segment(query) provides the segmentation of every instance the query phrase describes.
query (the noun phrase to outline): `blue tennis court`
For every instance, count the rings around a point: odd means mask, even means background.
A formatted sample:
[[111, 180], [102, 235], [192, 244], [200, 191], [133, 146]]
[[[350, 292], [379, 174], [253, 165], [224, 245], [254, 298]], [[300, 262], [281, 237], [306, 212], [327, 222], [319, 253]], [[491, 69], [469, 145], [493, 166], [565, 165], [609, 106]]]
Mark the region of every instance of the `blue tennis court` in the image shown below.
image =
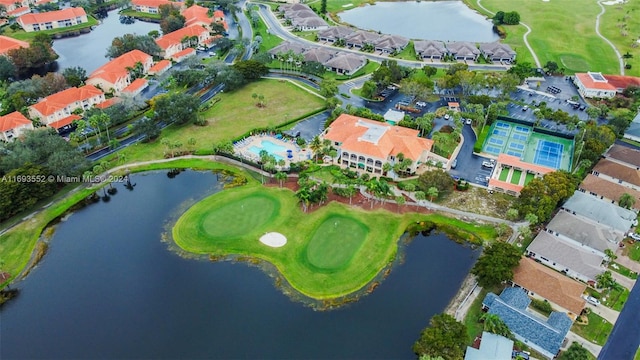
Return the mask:
[[506, 137], [508, 134], [507, 135], [507, 131], [504, 130], [494, 129], [493, 131], [493, 135], [497, 135]]
[[501, 146], [504, 144], [504, 140], [495, 138], [494, 139], [493, 137], [489, 139], [489, 143], [492, 144], [496, 145]]
[[515, 129], [515, 131], [525, 133], [529, 133], [530, 129], [525, 127], [520, 126], [516, 126]]
[[524, 144], [517, 143], [513, 142], [512, 141], [509, 145], [509, 148], [517, 150], [524, 150], [525, 147]]
[[496, 147], [488, 145], [488, 146], [485, 147], [485, 152], [487, 152], [495, 155], [499, 155], [501, 151], [501, 148]]
[[520, 152], [509, 150], [506, 153], [506, 154], [514, 156], [521, 158], [522, 157], [522, 153]]
[[509, 124], [501, 122], [497, 122], [495, 126], [495, 127], [504, 129], [508, 129], [512, 126]]
[[534, 161], [536, 164], [549, 167], [556, 169], [560, 168], [561, 159], [564, 147], [562, 144], [548, 141], [546, 140], [540, 140], [537, 145], [535, 152]]
[[525, 141], [526, 141], [528, 137], [526, 135], [518, 134], [512, 134], [511, 138], [514, 140]]

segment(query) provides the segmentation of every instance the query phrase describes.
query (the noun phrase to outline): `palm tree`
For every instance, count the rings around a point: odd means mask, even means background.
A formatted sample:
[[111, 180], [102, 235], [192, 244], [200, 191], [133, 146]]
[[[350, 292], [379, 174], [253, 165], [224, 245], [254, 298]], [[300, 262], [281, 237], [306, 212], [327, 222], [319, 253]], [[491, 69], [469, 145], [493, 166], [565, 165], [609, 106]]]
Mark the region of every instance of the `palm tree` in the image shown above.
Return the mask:
[[605, 249], [604, 252], [606, 256], [607, 262], [608, 263], [613, 262], [616, 258], [617, 260], [617, 255], [610, 249]]
[[498, 315], [489, 313], [484, 313], [479, 319], [484, 322], [484, 331], [498, 335], [500, 335], [512, 339], [513, 335], [510, 330], [507, 326]]
[[352, 202], [352, 197], [356, 195], [357, 191], [357, 188], [353, 185], [349, 185], [343, 190], [345, 190], [345, 194], [349, 197], [349, 203], [351, 206]]
[[394, 168], [393, 167], [390, 163], [386, 162], [385, 164], [384, 162], [382, 169], [385, 175], [390, 171]]
[[275, 174], [275, 178], [278, 182], [279, 180], [280, 187], [284, 186], [283, 185], [283, 183], [287, 178], [288, 177], [286, 173], [282, 172], [278, 172]]
[[438, 197], [439, 193], [438, 189], [435, 187], [431, 187], [427, 190], [427, 194], [429, 197], [431, 202], [433, 202], [433, 199]]
[[312, 140], [310, 144], [309, 145], [310, 148], [314, 153], [316, 163], [318, 160], [318, 156], [322, 148], [322, 142], [319, 136], [317, 134]]
[[301, 203], [303, 207], [303, 212], [306, 212], [308, 207], [311, 195], [310, 189], [309, 188], [305, 186], [306, 187], [301, 187], [295, 194]]

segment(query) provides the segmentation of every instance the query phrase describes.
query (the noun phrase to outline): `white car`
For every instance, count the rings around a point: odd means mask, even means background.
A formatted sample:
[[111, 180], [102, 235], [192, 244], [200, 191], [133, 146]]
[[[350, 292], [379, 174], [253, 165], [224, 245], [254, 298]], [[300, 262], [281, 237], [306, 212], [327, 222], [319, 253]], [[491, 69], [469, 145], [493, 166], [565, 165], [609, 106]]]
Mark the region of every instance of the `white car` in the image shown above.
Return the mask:
[[467, 125], [471, 125], [472, 124], [472, 120], [473, 119], [470, 118], [466, 119], [466, 123]]
[[636, 241], [640, 241], [640, 234], [634, 233], [629, 233], [628, 236], [629, 237]]
[[444, 117], [445, 120], [449, 120], [450, 116], [449, 114], [445, 114]]
[[585, 301], [592, 305], [597, 306], [600, 304], [600, 301], [597, 299], [591, 296], [587, 296], [583, 298], [585, 299]]
[[495, 166], [495, 162], [492, 160], [488, 161], [483, 161], [482, 164], [483, 167], [492, 168]]

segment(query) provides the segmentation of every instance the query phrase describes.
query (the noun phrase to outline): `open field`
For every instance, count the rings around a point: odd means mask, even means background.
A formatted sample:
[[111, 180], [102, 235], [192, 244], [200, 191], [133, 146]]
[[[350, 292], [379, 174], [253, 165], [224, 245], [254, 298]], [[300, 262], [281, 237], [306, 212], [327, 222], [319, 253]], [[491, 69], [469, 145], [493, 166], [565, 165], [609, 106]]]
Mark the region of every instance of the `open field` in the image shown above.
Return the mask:
[[[595, 34], [595, 19], [601, 8], [594, 2], [584, 2], [577, 6], [573, 3], [564, 1], [552, 1], [544, 2], [540, 1], [510, 0], [482, 0], [481, 4], [486, 8], [494, 12], [499, 11], [518, 11], [521, 16], [521, 20], [532, 28], [532, 32], [527, 37], [543, 66], [548, 61], [556, 61], [560, 67], [565, 68], [567, 74], [584, 71], [600, 71], [604, 73], [615, 74], [619, 72], [617, 59], [613, 49]], [[511, 45], [518, 53], [519, 60], [531, 61], [520, 56], [525, 50], [521, 35], [526, 31], [523, 26], [504, 26], [509, 33], [522, 31], [519, 36], [508, 36], [505, 42]], [[476, 0], [466, 0], [469, 6], [485, 14], [477, 5]]]
[[[209, 121], [207, 126], [202, 127], [191, 124], [176, 126], [172, 125], [162, 131], [161, 139], [166, 138], [173, 142], [178, 141], [185, 145], [185, 150], [190, 138], [195, 140], [194, 150], [210, 151], [215, 144], [235, 138], [256, 128], [274, 127], [314, 111], [324, 108], [324, 100], [286, 81], [264, 79], [257, 82], [251, 83], [236, 91], [216, 95], [220, 100], [211, 108], [200, 115]], [[159, 139], [151, 143], [139, 143], [121, 150], [128, 162], [149, 160], [163, 158], [165, 150]], [[266, 107], [262, 108], [255, 107], [256, 101], [251, 97], [254, 92], [265, 96]]]
[[640, 15], [640, 2], [636, 1], [627, 1], [623, 4], [619, 4], [610, 6], [604, 6], [606, 11], [601, 18], [600, 30], [602, 34], [614, 43], [621, 54], [629, 53], [634, 57], [626, 61], [631, 64], [633, 68], [625, 70], [626, 75], [640, 76], [640, 45], [637, 41], [640, 37], [640, 21], [637, 20]]

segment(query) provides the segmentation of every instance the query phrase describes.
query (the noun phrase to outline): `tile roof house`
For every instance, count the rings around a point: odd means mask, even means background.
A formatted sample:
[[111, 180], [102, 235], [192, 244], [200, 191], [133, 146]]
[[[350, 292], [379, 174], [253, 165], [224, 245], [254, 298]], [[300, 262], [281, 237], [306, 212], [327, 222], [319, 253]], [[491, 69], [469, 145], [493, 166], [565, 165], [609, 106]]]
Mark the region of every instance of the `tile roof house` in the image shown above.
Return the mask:
[[184, 4], [183, 2], [179, 2], [166, 0], [131, 0], [131, 4], [135, 10], [135, 11], [140, 12], [155, 14], [159, 13], [160, 6], [165, 5], [170, 5], [177, 8], [181, 8]]
[[302, 55], [304, 56], [304, 62], [316, 62], [324, 64], [329, 60], [336, 55], [336, 52], [329, 50], [325, 48], [316, 47], [305, 51]]
[[609, 83], [607, 79], [600, 73], [592, 72], [586, 73], [575, 73], [573, 80], [580, 95], [586, 98], [611, 98], [615, 96], [617, 90], [615, 86]]
[[613, 251], [617, 249], [618, 244], [624, 237], [624, 233], [615, 229], [596, 222], [592, 220], [579, 215], [574, 215], [564, 210], [560, 210], [548, 224], [546, 230], [563, 238], [574, 242], [579, 245], [589, 247], [604, 256], [606, 248]]
[[596, 164], [591, 173], [594, 175], [605, 178], [613, 182], [616, 182], [624, 186], [632, 188], [636, 190], [640, 190], [640, 169], [621, 164], [607, 159], [602, 159]]
[[228, 26], [224, 19], [224, 15], [222, 11], [216, 10], [213, 14], [213, 16], [209, 16], [209, 8], [203, 7], [199, 5], [193, 5], [182, 11], [182, 14], [185, 18], [185, 26], [187, 27], [193, 25], [199, 25], [210, 29], [213, 22], [217, 22], [222, 24], [226, 30]]
[[172, 63], [168, 60], [161, 60], [155, 64], [148, 70], [148, 74], [151, 75], [160, 75], [167, 71], [170, 67], [171, 69]]
[[631, 86], [640, 87], [640, 77], [629, 76], [621, 75], [603, 75], [608, 82], [608, 83], [612, 85], [616, 88], [617, 92], [622, 93], [626, 88]]
[[511, 360], [514, 342], [511, 340], [502, 336], [483, 331], [480, 344], [478, 349], [468, 346], [465, 355], [464, 360]]
[[382, 35], [374, 44], [374, 49], [381, 52], [386, 53], [392, 53], [401, 51], [408, 45], [409, 41], [407, 38], [395, 35]]
[[427, 162], [433, 144], [432, 140], [418, 137], [419, 131], [350, 115], [342, 114], [325, 131], [322, 137], [331, 141], [338, 151], [339, 162], [342, 166], [352, 168], [378, 176], [383, 175], [383, 165], [388, 162], [392, 164], [396, 161], [397, 155], [401, 153], [413, 162], [408, 172], [414, 173], [420, 164]]
[[[518, 196], [520, 192], [525, 186], [526, 176], [521, 176], [517, 184], [512, 183], [511, 181], [514, 171], [520, 171], [525, 174], [533, 174], [534, 176], [539, 178], [550, 172], [556, 171], [554, 169], [539, 165], [524, 162], [518, 157], [503, 153], [498, 156], [494, 171], [488, 182], [488, 189], [506, 193], [514, 196]], [[504, 180], [500, 180], [503, 169], [507, 169], [509, 172], [507, 178]]]
[[[625, 146], [624, 145], [614, 144], [604, 155], [607, 159], [631, 166], [636, 168], [640, 167], [640, 150]], [[640, 113], [636, 118], [640, 125]]]
[[205, 28], [199, 25], [191, 25], [172, 32], [156, 39], [156, 42], [162, 50], [162, 56], [166, 59], [173, 59], [174, 55], [184, 50], [189, 47], [191, 41], [184, 41], [188, 38], [197, 38], [197, 45], [202, 45], [208, 43], [211, 38], [210, 32]]
[[414, 43], [414, 47], [416, 54], [420, 56], [423, 59], [437, 60], [441, 60], [447, 54], [447, 50], [443, 42], [439, 41], [425, 40], [415, 40]]
[[514, 61], [516, 57], [516, 53], [509, 45], [498, 42], [491, 43], [480, 43], [480, 51], [486, 59], [495, 62], [505, 62], [510, 63]]
[[546, 231], [541, 231], [535, 238], [526, 250], [526, 255], [536, 260], [573, 278], [586, 282], [595, 282], [596, 276], [606, 271], [601, 265], [604, 259], [604, 255], [586, 246], [581, 246], [573, 242], [566, 241], [564, 237], [556, 236]]
[[31, 8], [29, 7], [17, 7], [10, 11], [7, 11], [7, 15], [9, 16], [18, 17], [27, 14], [31, 13]]
[[133, 97], [139, 94], [145, 89], [149, 86], [148, 81], [145, 79], [139, 78], [137, 79], [136, 79], [128, 86], [121, 91], [121, 95], [126, 95], [132, 97]]
[[31, 12], [30, 6], [32, 2], [29, 0], [0, 0], [0, 5], [4, 6], [5, 10], [9, 16], [18, 16], [26, 14]]
[[354, 47], [360, 49], [366, 45], [370, 45], [372, 46], [379, 40], [381, 36], [375, 32], [371, 32], [362, 30], [357, 30], [353, 32], [353, 33], [346, 37], [345, 42], [348, 47]]
[[479, 55], [480, 55], [480, 51], [473, 43], [460, 41], [461, 42], [451, 42], [446, 44], [447, 51], [453, 56], [455, 60], [476, 61]]
[[0, 117], [0, 140], [9, 142], [21, 136], [25, 130], [30, 130], [34, 129], [33, 125], [31, 120], [27, 119], [22, 113], [16, 111]]
[[112, 60], [91, 73], [86, 83], [100, 88], [106, 92], [112, 91], [117, 94], [131, 83], [130, 75], [128, 68], [134, 68], [139, 61], [143, 66], [143, 73], [146, 74], [153, 65], [153, 58], [149, 55], [139, 50], [132, 50]]
[[47, 30], [68, 27], [88, 22], [87, 14], [83, 8], [76, 7], [66, 8], [66, 9], [47, 12], [26, 14], [19, 17], [16, 21], [26, 32], [30, 32], [43, 30]]
[[554, 312], [546, 319], [526, 311], [531, 301], [522, 289], [514, 288], [505, 288], [499, 296], [492, 293], [487, 294], [482, 303], [484, 309], [488, 309], [488, 313], [497, 315], [509, 328], [516, 339], [535, 350], [549, 359], [553, 359], [557, 355], [572, 324], [572, 320], [564, 313]]
[[611, 203], [611, 202], [602, 200], [580, 191], [575, 191], [573, 195], [562, 205], [563, 209], [575, 215], [580, 215], [586, 217], [599, 223], [625, 233], [633, 226], [637, 216], [634, 211], [628, 210]]
[[327, 70], [337, 72], [335, 73], [346, 75], [352, 75], [362, 68], [367, 64], [367, 60], [364, 56], [351, 53], [339, 52], [337, 55], [326, 62], [324, 64]]
[[308, 48], [303, 46], [297, 42], [293, 42], [285, 41], [274, 47], [267, 52], [272, 56], [272, 58], [276, 59], [278, 54], [284, 54], [290, 51], [296, 54], [301, 54], [305, 52]]
[[616, 182], [613, 182], [600, 176], [596, 176], [592, 174], [588, 174], [583, 181], [579, 184], [578, 189], [583, 192], [588, 193], [601, 199], [617, 204], [622, 195], [626, 193], [634, 197], [637, 201], [633, 204], [633, 208], [637, 211], [640, 210], [640, 191], [622, 185]]
[[188, 58], [196, 55], [196, 50], [192, 48], [187, 48], [183, 50], [176, 53], [172, 55], [172, 60], [176, 62], [177, 63], [179, 63], [183, 61]]
[[512, 282], [516, 287], [523, 288], [528, 295], [535, 297], [540, 297], [547, 300], [563, 310], [569, 312], [569, 316], [574, 319], [580, 315], [585, 305], [585, 300], [581, 297], [586, 289], [586, 284], [578, 282], [531, 259], [527, 258], [522, 258], [518, 266], [513, 270], [514, 274]]
[[0, 35], [0, 55], [7, 56], [9, 51], [21, 48], [27, 48], [31, 45], [27, 42], [19, 40], [9, 37]]
[[103, 92], [91, 85], [86, 85], [78, 88], [73, 87], [48, 96], [37, 103], [29, 107], [29, 116], [33, 119], [38, 120], [43, 124], [59, 130], [71, 125], [72, 121], [78, 118], [73, 112], [78, 109], [83, 111], [103, 102], [106, 100]]
[[327, 29], [318, 31], [317, 35], [319, 41], [321, 41], [333, 43], [339, 40], [344, 40], [355, 31], [352, 28], [344, 26], [332, 26]]

